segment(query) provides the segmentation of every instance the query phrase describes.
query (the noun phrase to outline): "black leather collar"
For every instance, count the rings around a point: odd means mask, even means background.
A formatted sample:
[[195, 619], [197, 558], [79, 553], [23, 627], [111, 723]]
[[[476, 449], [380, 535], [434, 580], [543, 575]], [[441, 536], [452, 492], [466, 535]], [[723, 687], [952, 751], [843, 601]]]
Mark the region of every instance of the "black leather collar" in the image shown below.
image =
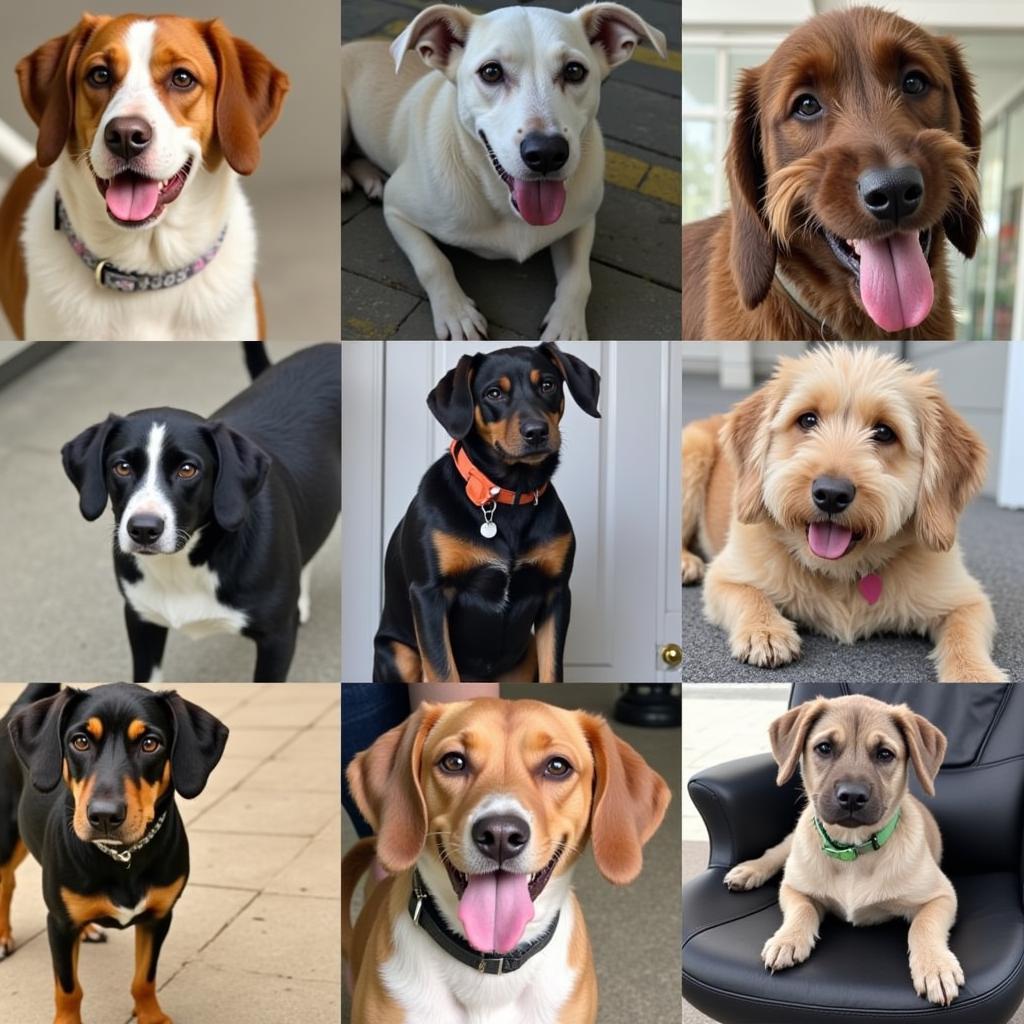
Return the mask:
[[503, 956], [486, 956], [474, 949], [460, 936], [451, 931], [444, 921], [432, 897], [423, 883], [418, 871], [414, 871], [408, 910], [414, 924], [421, 928], [449, 955], [482, 974], [501, 975], [513, 973], [548, 945], [555, 933], [560, 915], [556, 915], [544, 933], [531, 942], [520, 945]]

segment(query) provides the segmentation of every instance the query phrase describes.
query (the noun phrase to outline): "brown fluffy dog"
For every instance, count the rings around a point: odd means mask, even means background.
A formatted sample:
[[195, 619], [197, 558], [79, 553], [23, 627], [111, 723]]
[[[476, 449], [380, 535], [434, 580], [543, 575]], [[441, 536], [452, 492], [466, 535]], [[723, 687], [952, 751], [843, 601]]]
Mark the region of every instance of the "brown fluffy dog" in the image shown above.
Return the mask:
[[[948, 946], [948, 935], [956, 916], [957, 894], [940, 867], [941, 837], [932, 813], [906, 789], [911, 762], [926, 793], [934, 796], [934, 780], [941, 766], [947, 745], [944, 733], [905, 705], [893, 706], [866, 696], [854, 695], [829, 700], [821, 697], [793, 708], [772, 723], [770, 733], [772, 752], [779, 765], [777, 784], [786, 783], [799, 765], [808, 802], [791, 834], [760, 857], [734, 866], [725, 876], [725, 885], [735, 891], [759, 887], [785, 867], [779, 898], [784, 922], [763, 947], [762, 960], [772, 972], [804, 962], [817, 943], [819, 922], [828, 911], [854, 925], [870, 925], [901, 916], [910, 922], [908, 941], [910, 974], [916, 992], [937, 1004], [950, 1004], [965, 981], [961, 965]], [[834, 844], [859, 847], [853, 861], [829, 855], [814, 821], [815, 817]], [[894, 830], [875, 848], [871, 838], [881, 833], [899, 812]]]
[[763, 66], [743, 71], [736, 97], [736, 115], [727, 157], [732, 209], [684, 228], [684, 339], [798, 339], [954, 338], [954, 329], [946, 265], [945, 239], [968, 258], [974, 255], [980, 227], [977, 168], [982, 129], [973, 85], [958, 46], [882, 9], [864, 7], [818, 15], [794, 31]]
[[689, 424], [684, 431], [683, 583], [694, 583], [704, 575], [704, 564], [693, 548], [713, 557], [705, 578], [704, 605], [708, 620], [726, 629], [734, 658], [767, 668], [787, 664], [801, 652], [794, 620], [846, 644], [881, 631], [930, 634], [935, 646], [932, 655], [940, 682], [1000, 682], [1008, 677], [990, 660], [995, 622], [989, 599], [964, 565], [956, 537], [958, 517], [984, 480], [986, 451], [980, 438], [941, 395], [933, 372], [915, 373], [910, 366], [874, 348], [821, 347], [798, 359], [782, 358], [771, 380], [723, 416]]

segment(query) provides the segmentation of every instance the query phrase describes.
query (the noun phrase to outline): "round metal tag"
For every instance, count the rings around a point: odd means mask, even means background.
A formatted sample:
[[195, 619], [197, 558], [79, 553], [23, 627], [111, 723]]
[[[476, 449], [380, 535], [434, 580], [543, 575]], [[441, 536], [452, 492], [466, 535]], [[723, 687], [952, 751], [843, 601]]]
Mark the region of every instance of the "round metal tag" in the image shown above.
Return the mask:
[[493, 522], [487, 521], [480, 525], [479, 533], [485, 538], [490, 539], [496, 536], [497, 528]]

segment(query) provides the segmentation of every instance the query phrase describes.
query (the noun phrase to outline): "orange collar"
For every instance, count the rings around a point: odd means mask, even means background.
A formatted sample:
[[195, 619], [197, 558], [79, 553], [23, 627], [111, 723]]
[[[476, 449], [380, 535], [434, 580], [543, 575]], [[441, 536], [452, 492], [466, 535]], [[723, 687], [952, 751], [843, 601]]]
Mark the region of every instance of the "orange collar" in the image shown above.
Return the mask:
[[491, 502], [506, 504], [535, 504], [548, 488], [545, 482], [538, 490], [517, 495], [514, 491], [497, 486], [472, 463], [463, 446], [456, 440], [452, 440], [449, 450], [458, 471], [467, 484], [465, 489], [468, 499], [475, 505], [481, 507]]

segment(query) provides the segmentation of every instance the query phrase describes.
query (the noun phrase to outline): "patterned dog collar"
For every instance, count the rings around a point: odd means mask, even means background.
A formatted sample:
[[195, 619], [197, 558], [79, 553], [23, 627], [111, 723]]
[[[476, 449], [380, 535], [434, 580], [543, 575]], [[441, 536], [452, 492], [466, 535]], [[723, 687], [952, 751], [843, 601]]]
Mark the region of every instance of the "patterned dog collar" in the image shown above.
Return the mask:
[[93, 271], [97, 286], [124, 293], [162, 290], [182, 284], [202, 271], [216, 256], [221, 246], [227, 230], [226, 224], [214, 244], [193, 262], [179, 269], [157, 274], [149, 274], [122, 270], [92, 253], [75, 233], [60, 196], [55, 194], [54, 228], [63, 232], [75, 252], [86, 266]]

